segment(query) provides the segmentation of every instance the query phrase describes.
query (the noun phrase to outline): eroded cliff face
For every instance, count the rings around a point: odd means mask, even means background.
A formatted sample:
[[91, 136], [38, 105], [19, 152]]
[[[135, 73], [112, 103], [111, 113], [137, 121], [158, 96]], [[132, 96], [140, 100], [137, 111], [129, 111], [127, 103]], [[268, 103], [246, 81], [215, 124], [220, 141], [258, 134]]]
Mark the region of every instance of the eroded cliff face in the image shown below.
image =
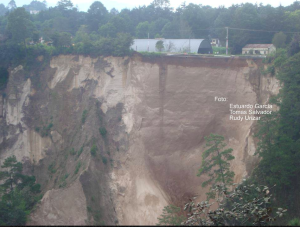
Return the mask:
[[[31, 216], [30, 224], [124, 224], [156, 224], [163, 207], [170, 203], [181, 205], [191, 196], [198, 195], [205, 197], [205, 190], [200, 186], [204, 179], [196, 176], [200, 166], [205, 136], [215, 132], [225, 137], [229, 147], [233, 148], [235, 158], [231, 165], [237, 182], [250, 173], [258, 159], [254, 156], [256, 140], [253, 136], [255, 121], [229, 121], [229, 104], [246, 104], [267, 103], [270, 95], [278, 93], [279, 83], [275, 78], [260, 74], [261, 60], [232, 58], [184, 57], [167, 56], [152, 58], [147, 58], [136, 55], [132, 57], [119, 58], [107, 57], [92, 58], [80, 56], [59, 56], [52, 59], [49, 66], [38, 74], [26, 74], [21, 66], [12, 70], [5, 97], [0, 99], [0, 160], [14, 154], [25, 163], [25, 171], [36, 176], [45, 194], [41, 202]], [[215, 96], [227, 98], [228, 102], [216, 102]], [[96, 154], [92, 155], [93, 147], [96, 147]]]

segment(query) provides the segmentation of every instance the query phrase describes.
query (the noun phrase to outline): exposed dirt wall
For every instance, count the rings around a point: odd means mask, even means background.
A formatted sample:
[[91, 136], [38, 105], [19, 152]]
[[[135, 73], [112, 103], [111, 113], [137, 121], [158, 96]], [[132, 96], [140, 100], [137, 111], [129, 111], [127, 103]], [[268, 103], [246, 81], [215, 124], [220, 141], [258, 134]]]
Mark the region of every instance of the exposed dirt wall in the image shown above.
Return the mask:
[[[236, 174], [234, 181], [238, 182], [252, 171], [257, 159], [254, 155], [256, 142], [253, 136], [255, 121], [233, 121], [229, 119], [229, 104], [244, 104], [267, 103], [271, 94], [277, 94], [279, 87], [278, 81], [273, 77], [261, 74], [260, 69], [263, 65], [261, 59], [222, 58], [178, 56], [147, 57], [137, 54], [131, 57], [120, 58], [108, 57], [93, 58], [81, 56], [59, 56], [52, 59], [48, 66], [38, 73], [28, 75], [21, 66], [11, 70], [6, 97], [0, 98], [0, 160], [14, 154], [26, 164], [26, 173], [35, 175], [45, 194], [41, 202], [31, 216], [30, 224], [68, 224], [72, 225], [93, 224], [120, 224], [124, 225], [141, 224], [156, 224], [163, 207], [170, 203], [182, 205], [188, 197], [198, 194], [203, 199], [206, 191], [200, 185], [206, 177], [195, 177], [200, 166], [205, 136], [215, 132], [224, 136], [229, 147], [234, 149], [235, 160], [231, 163], [232, 169]], [[215, 101], [215, 96], [227, 98], [226, 102]], [[71, 209], [64, 204], [71, 203]]]

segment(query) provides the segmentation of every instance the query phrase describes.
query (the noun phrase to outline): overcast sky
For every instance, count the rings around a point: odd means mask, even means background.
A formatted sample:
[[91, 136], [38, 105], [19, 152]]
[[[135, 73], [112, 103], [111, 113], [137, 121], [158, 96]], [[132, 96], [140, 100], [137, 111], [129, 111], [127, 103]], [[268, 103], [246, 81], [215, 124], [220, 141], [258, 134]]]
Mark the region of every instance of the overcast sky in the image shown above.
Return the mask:
[[[262, 3], [265, 5], [269, 4], [275, 7], [280, 5], [286, 6], [291, 4], [296, 0], [263, 0], [259, 1], [255, 0], [228, 0], [224, 1], [218, 0], [212, 0], [208, 1], [200, 0], [186, 0], [186, 4], [191, 3], [206, 5], [209, 5], [213, 7], [217, 7], [221, 5], [225, 5], [227, 7], [233, 4], [239, 4], [248, 2], [253, 3]], [[100, 0], [105, 6], [109, 11], [112, 7], [120, 10], [124, 8], [132, 8], [136, 7], [140, 5], [146, 5], [150, 4], [153, 0], [142, 0], [144, 1], [138, 0]], [[89, 7], [95, 0], [71, 0], [73, 4], [78, 6], [80, 11], [86, 11]], [[171, 6], [176, 8], [181, 5], [184, 0], [170, 0]], [[32, 0], [15, 0], [17, 6], [21, 6], [25, 4], [29, 4]], [[55, 6], [58, 0], [46, 0], [49, 6]], [[7, 5], [10, 0], [0, 0], [0, 3]]]

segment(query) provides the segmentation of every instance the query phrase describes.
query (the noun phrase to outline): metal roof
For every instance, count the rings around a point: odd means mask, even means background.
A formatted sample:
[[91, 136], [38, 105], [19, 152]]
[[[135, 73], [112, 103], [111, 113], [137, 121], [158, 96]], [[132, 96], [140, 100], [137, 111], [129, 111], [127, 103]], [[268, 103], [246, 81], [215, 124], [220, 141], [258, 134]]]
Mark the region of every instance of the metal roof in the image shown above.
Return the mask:
[[269, 48], [275, 45], [271, 44], [248, 44], [243, 48]]
[[203, 42], [202, 46], [205, 48], [211, 48], [210, 44], [206, 39], [204, 43], [204, 39], [134, 39], [134, 43], [131, 45], [131, 49], [132, 49], [136, 51], [148, 51], [148, 45], [149, 47], [149, 52], [157, 52], [156, 44], [159, 40], [163, 41], [164, 47], [163, 52], [188, 52], [190, 46], [190, 52], [195, 53], [197, 53], [201, 43]]

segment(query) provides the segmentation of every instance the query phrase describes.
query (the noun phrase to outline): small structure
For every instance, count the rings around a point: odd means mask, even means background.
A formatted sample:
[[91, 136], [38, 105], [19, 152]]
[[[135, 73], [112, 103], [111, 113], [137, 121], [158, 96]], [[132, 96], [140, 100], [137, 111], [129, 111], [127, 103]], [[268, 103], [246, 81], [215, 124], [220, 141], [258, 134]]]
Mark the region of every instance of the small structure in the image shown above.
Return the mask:
[[213, 52], [211, 45], [209, 41], [204, 39], [163, 39], [159, 38], [161, 39], [134, 39], [134, 41], [132, 45], [131, 44], [131, 49], [138, 51], [159, 52], [165, 52], [186, 53], [193, 53], [208, 54], [212, 54]]
[[39, 43], [43, 44], [45, 41], [42, 36], [41, 38], [40, 36], [39, 41]]
[[221, 47], [221, 44], [219, 39], [217, 38], [212, 38], [211, 41], [211, 45], [215, 47]]
[[41, 11], [37, 10], [30, 10], [30, 14], [36, 15], [37, 14]]
[[276, 51], [276, 47], [272, 44], [247, 44], [242, 50], [242, 54], [247, 55], [247, 54], [254, 55], [266, 55]]

